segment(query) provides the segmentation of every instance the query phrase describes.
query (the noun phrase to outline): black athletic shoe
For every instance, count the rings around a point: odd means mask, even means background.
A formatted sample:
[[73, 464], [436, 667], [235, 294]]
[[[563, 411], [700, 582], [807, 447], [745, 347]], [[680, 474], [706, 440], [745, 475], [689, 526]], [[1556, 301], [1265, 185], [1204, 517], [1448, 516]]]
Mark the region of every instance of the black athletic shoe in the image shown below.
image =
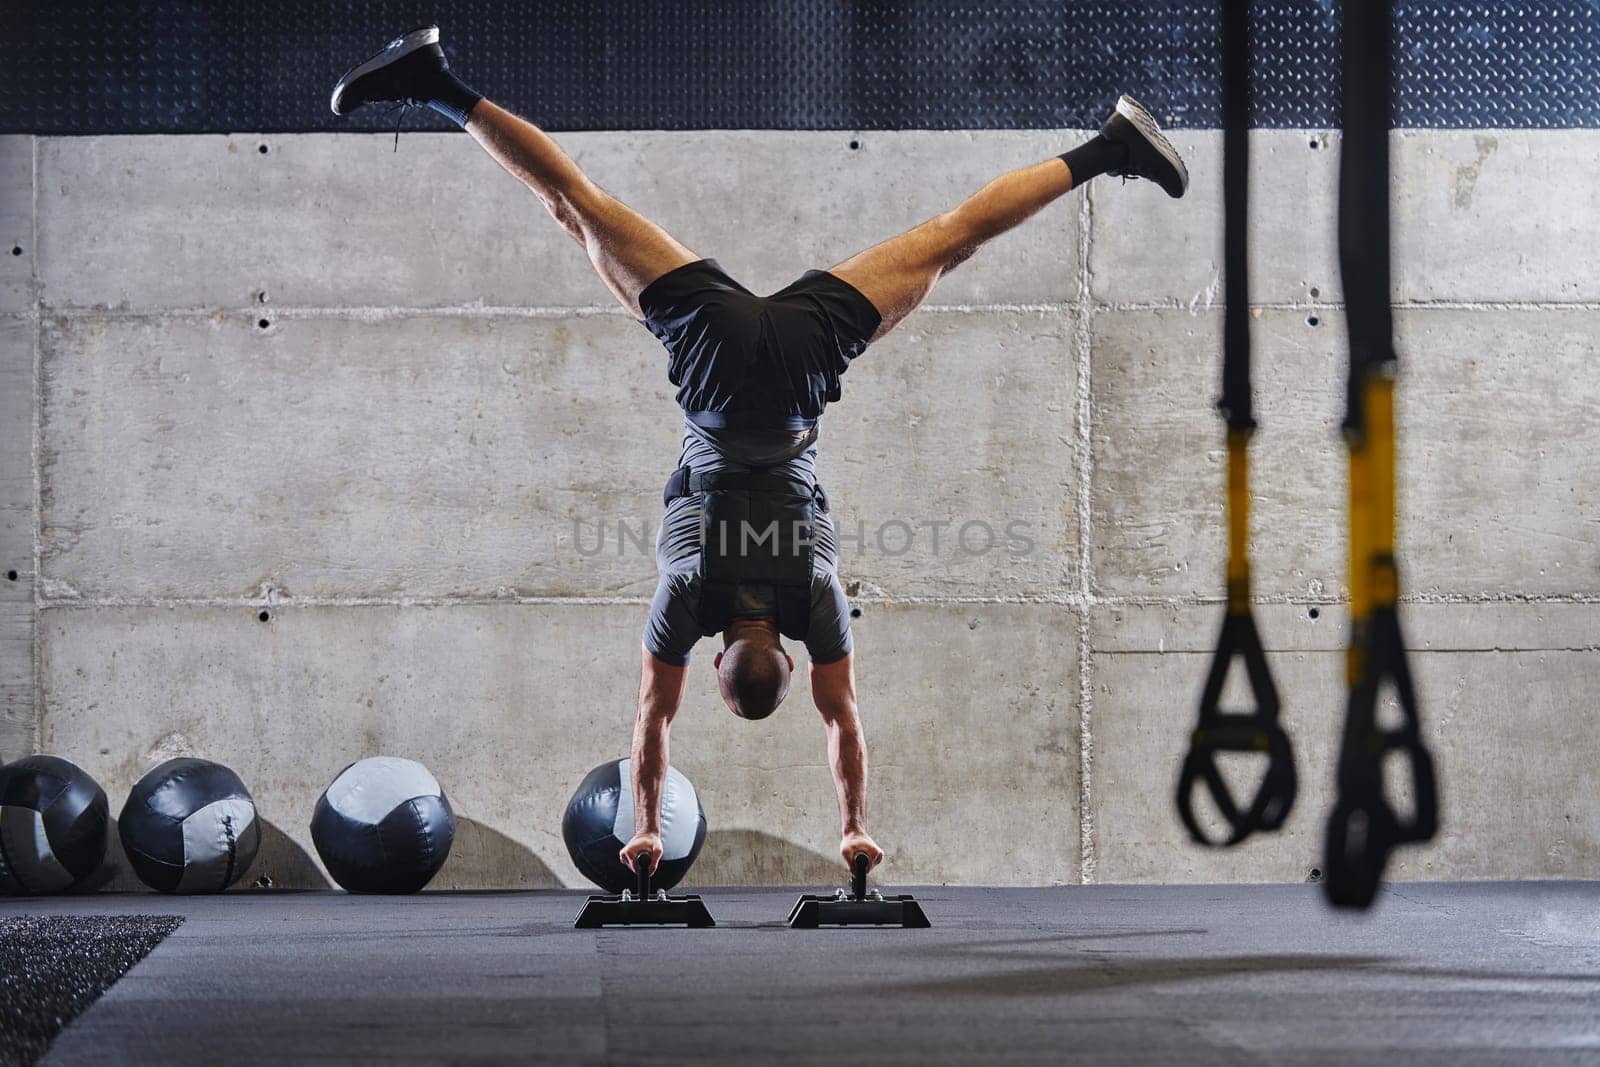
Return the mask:
[[1125, 164], [1107, 173], [1128, 178], [1139, 178], [1156, 182], [1171, 198], [1180, 198], [1185, 194], [1189, 180], [1186, 166], [1153, 117], [1130, 97], [1122, 95], [1114, 112], [1101, 129], [1102, 136], [1125, 146], [1129, 152]]
[[378, 54], [348, 71], [335, 86], [330, 100], [333, 114], [343, 116], [366, 104], [388, 102], [423, 106], [427, 100], [427, 90], [448, 67], [439, 39], [438, 26], [430, 26], [417, 29], [393, 41]]

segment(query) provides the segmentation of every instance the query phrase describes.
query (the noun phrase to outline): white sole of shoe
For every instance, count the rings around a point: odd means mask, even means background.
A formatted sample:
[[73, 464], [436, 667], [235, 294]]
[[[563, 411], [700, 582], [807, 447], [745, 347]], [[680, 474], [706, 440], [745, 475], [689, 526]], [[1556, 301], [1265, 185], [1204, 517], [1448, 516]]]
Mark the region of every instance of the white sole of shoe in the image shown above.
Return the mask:
[[349, 71], [336, 85], [330, 99], [330, 107], [334, 114], [342, 116], [339, 106], [340, 98], [348, 85], [364, 75], [402, 58], [424, 47], [439, 43], [439, 30], [437, 26], [430, 26], [413, 31], [393, 41], [374, 57]]
[[1186, 189], [1189, 179], [1187, 168], [1171, 143], [1163, 134], [1159, 125], [1145, 109], [1130, 97], [1124, 95], [1119, 98], [1115, 111], [1134, 125], [1153, 147], [1176, 168], [1181, 177], [1182, 185]]

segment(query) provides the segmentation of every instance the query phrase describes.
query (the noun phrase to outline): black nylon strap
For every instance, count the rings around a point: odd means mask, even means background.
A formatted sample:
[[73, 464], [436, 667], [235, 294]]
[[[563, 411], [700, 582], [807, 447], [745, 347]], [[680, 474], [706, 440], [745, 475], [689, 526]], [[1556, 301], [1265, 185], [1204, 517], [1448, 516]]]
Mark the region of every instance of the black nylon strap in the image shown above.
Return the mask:
[[799, 415], [776, 416], [761, 412], [737, 412], [691, 411], [686, 413], [687, 420], [704, 429], [713, 430], [747, 430], [775, 432], [808, 432], [818, 424], [818, 418]]
[[688, 488], [691, 493], [718, 491], [736, 491], [770, 493], [808, 497], [814, 496], [813, 487], [802, 480], [764, 472], [710, 472], [691, 474], [688, 480]]
[[1345, 290], [1347, 325], [1350, 353], [1345, 431], [1358, 436], [1365, 431], [1362, 392], [1367, 376], [1382, 365], [1395, 369], [1390, 292], [1390, 168], [1392, 8], [1391, 0], [1364, 0], [1344, 5], [1342, 32], [1344, 128], [1340, 162], [1338, 233], [1341, 279]]
[[[1278, 720], [1280, 701], [1249, 606], [1248, 559], [1233, 559], [1233, 532], [1244, 521], [1248, 500], [1248, 485], [1235, 485], [1233, 462], [1253, 431], [1248, 282], [1248, 132], [1250, 105], [1250, 24], [1248, 0], [1225, 0], [1221, 12], [1224, 132], [1225, 296], [1223, 395], [1218, 405], [1227, 423], [1230, 460], [1228, 519], [1230, 548], [1228, 604], [1199, 707], [1198, 719], [1179, 776], [1176, 799], [1180, 818], [1195, 843], [1220, 847], [1236, 845], [1255, 832], [1279, 830], [1291, 810], [1298, 789], [1292, 747]], [[1267, 763], [1249, 806], [1239, 805], [1216, 760], [1223, 751], [1263, 756]], [[1246, 670], [1253, 707], [1243, 711], [1222, 709], [1221, 700], [1226, 678], [1237, 659]], [[1228, 829], [1219, 839], [1209, 836], [1194, 809], [1195, 788], [1203, 782]], [[1239, 489], [1242, 502], [1232, 499]]]
[[[1395, 600], [1398, 593], [1398, 567], [1385, 546], [1367, 559], [1351, 558], [1351, 583], [1387, 578], [1390, 587], [1366, 618], [1352, 617], [1349, 689], [1337, 771], [1337, 801], [1327, 823], [1325, 841], [1325, 895], [1335, 906], [1364, 909], [1374, 901], [1390, 852], [1398, 845], [1431, 839], [1438, 829], [1437, 784], [1432, 757], [1425, 746]], [[1379, 378], [1397, 371], [1390, 300], [1389, 133], [1391, 122], [1391, 68], [1392, 4], [1387, 0], [1344, 4], [1342, 30], [1344, 129], [1340, 174], [1340, 266], [1347, 303], [1349, 347], [1348, 408], [1344, 428], [1351, 448], [1353, 480], [1357, 455], [1373, 446], [1365, 419], [1367, 392]], [[1411, 780], [1412, 808], [1403, 815], [1395, 810], [1385, 789], [1384, 762], [1392, 752], [1404, 756]], [[1399, 726], [1387, 729], [1378, 723], [1379, 694], [1385, 685], [1392, 685], [1400, 716]], [[1352, 508], [1351, 544], [1357, 543], [1357, 522], [1374, 520]]]
[[676, 499], [689, 495], [688, 484], [688, 478], [692, 472], [690, 468], [684, 466], [674, 470], [664, 485], [662, 498], [664, 507], [671, 504]]
[[763, 471], [735, 472], [731, 471], [709, 472], [696, 472], [688, 467], [679, 467], [669, 478], [663, 491], [663, 504], [669, 504], [678, 498], [716, 491], [735, 491], [779, 494], [824, 500], [819, 486], [813, 486], [800, 479]]
[[[1227, 614], [1204, 689], [1199, 717], [1180, 775], [1176, 801], [1181, 819], [1195, 843], [1223, 847], [1239, 844], [1254, 832], [1279, 830], [1292, 809], [1297, 791], [1297, 777], [1291, 743], [1278, 721], [1280, 703], [1251, 614]], [[1249, 806], [1241, 809], [1215, 761], [1220, 752], [1263, 754], [1268, 762]], [[1226, 677], [1236, 657], [1246, 669], [1255, 706], [1251, 712], [1225, 711], [1219, 706]], [[1208, 835], [1193, 808], [1194, 788], [1203, 781], [1228, 828], [1227, 836], [1216, 840]]]
[[1252, 404], [1247, 237], [1248, 233], [1248, 128], [1250, 116], [1250, 54], [1248, 2], [1228, 0], [1222, 4], [1222, 104], [1224, 123], [1224, 283], [1225, 305], [1223, 393], [1219, 405], [1231, 430], [1254, 430]]

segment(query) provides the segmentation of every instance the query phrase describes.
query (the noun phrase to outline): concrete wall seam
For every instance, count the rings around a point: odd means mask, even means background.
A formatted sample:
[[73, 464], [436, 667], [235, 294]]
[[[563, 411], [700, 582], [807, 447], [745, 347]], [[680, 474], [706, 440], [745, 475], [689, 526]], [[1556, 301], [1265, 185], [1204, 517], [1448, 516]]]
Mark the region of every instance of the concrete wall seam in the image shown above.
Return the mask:
[[1077, 591], [1085, 606], [1079, 626], [1079, 687], [1078, 691], [1080, 852], [1079, 881], [1087, 885], [1095, 881], [1096, 846], [1093, 803], [1093, 683], [1089, 601], [1093, 594], [1093, 515], [1091, 506], [1093, 393], [1091, 354], [1094, 310], [1089, 266], [1093, 224], [1093, 186], [1086, 189], [1077, 206], [1079, 219], [1078, 328], [1076, 335], [1076, 389], [1079, 460], [1077, 471], [1076, 503], [1082, 517], [1079, 527], [1079, 579]]

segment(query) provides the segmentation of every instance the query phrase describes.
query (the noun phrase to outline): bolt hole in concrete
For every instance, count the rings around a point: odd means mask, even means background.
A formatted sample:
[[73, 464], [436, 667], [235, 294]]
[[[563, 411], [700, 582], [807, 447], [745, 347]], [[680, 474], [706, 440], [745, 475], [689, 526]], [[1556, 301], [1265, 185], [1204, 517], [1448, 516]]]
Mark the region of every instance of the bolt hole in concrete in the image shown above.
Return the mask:
[[10, 252], [14, 256], [21, 256], [23, 253], [23, 248], [19, 245], [14, 245]]
[[257, 617], [259, 622], [265, 623], [270, 621], [271, 616], [268, 610], [261, 610]]
[[6, 577], [8, 581], [17, 581], [19, 577], [19, 572], [13, 569], [6, 572]]
[[1308, 617], [1313, 620], [1320, 618], [1320, 608], [1312, 606], [1308, 610]]
[[263, 143], [258, 146], [258, 152], [263, 155], [268, 154], [269, 150], [269, 146]]
[[1319, 317], [1315, 315], [1309, 315], [1306, 320], [1307, 325], [1311, 327], [1317, 327], [1320, 323]]
[[1309, 871], [1308, 882], [1317, 883], [1321, 881], [1323, 876], [1323, 871], [1319, 868], [1314, 867]]
[[862, 609], [858, 607], [853, 607], [850, 611], [851, 618], [860, 618], [862, 615]]
[[860, 146], [860, 140], [851, 140], [848, 146], [851, 151], [859, 150]]
[[1312, 137], [1308, 142], [1308, 147], [1313, 151], [1318, 150], [1321, 146], [1318, 138]]
[[[257, 297], [259, 303], [264, 304], [268, 302], [268, 293], [265, 289], [258, 292]], [[1315, 291], [1313, 291], [1313, 295], [1315, 295]]]
[[1311, 287], [1309, 290], [1309, 295], [1312, 299], [1316, 299], [1320, 297], [1320, 290], [1316, 287]]
[[265, 330], [269, 328], [271, 324], [269, 319], [263, 318], [258, 321], [258, 327], [263, 330]]

